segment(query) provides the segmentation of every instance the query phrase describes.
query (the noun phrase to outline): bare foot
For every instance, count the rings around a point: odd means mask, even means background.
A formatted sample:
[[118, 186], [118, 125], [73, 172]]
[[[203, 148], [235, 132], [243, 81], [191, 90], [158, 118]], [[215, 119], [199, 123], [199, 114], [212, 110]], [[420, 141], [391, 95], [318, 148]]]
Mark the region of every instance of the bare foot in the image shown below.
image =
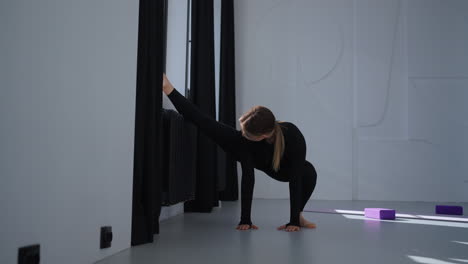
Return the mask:
[[239, 225], [235, 228], [238, 230], [242, 230], [255, 229], [255, 230], [260, 228], [256, 227], [258, 226], [251, 224], [253, 225]]
[[301, 213], [300, 218], [300, 223], [301, 227], [310, 228], [316, 228], [316, 225], [313, 223], [305, 219], [302, 215]]
[[284, 230], [288, 232], [295, 232], [300, 230], [300, 228], [301, 227], [292, 225], [286, 226], [287, 225], [283, 225], [279, 227], [278, 226], [277, 230]]

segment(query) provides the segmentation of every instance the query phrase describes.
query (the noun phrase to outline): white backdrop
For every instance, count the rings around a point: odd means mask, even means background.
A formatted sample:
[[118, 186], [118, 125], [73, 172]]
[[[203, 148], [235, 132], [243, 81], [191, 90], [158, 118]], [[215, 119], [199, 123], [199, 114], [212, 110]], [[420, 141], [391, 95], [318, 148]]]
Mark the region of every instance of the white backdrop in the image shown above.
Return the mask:
[[[91, 263], [130, 247], [131, 236], [135, 109], [138, 25], [138, 1], [97, 1], [47, 0], [41, 1], [19, 0], [15, 1], [0, 1], [0, 90], [0, 173], [1, 177], [0, 192], [0, 263], [17, 263], [19, 247], [34, 244], [40, 244], [41, 263], [65, 263], [74, 264]], [[112, 248], [99, 249], [100, 226], [112, 226], [113, 235]]]
[[[405, 200], [410, 201], [468, 201], [467, 153], [468, 109], [466, 102], [468, 98], [468, 21], [464, 18], [468, 11], [468, 2], [461, 0], [444, 1], [440, 0], [353, 0], [292, 0], [237, 0], [235, 4], [236, 33], [237, 95], [239, 116], [253, 105], [264, 105], [271, 108], [280, 120], [287, 120], [296, 123], [305, 135], [308, 149], [307, 159], [315, 165], [318, 173], [318, 183], [313, 199]], [[258, 198], [289, 198], [287, 185], [273, 180], [257, 171], [255, 194]]]

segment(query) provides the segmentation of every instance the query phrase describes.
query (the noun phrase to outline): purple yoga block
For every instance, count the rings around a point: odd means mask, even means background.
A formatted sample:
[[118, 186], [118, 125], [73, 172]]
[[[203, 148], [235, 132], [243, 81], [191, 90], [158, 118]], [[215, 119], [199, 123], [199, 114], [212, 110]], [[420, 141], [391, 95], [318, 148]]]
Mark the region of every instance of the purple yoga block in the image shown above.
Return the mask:
[[391, 209], [379, 208], [365, 208], [365, 217], [378, 219], [391, 220], [395, 220], [395, 210]]
[[463, 208], [462, 206], [458, 206], [440, 205], [436, 205], [436, 214], [456, 215], [463, 215]]

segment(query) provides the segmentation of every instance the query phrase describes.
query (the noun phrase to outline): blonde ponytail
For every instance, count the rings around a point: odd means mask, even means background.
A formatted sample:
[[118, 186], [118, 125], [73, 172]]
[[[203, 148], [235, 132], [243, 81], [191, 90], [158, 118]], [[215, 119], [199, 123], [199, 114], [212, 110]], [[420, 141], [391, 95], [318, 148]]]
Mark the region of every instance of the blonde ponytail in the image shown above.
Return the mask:
[[274, 151], [272, 163], [274, 171], [278, 171], [280, 167], [280, 162], [283, 155], [285, 146], [283, 133], [281, 129], [280, 125], [278, 121], [275, 121], [274, 134], [275, 134], [274, 145]]

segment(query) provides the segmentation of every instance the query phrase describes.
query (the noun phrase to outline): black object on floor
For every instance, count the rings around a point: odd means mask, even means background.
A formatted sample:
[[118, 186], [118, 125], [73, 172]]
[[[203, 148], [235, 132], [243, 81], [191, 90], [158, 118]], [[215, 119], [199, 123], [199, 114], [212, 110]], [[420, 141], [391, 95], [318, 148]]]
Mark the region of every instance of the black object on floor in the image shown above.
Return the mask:
[[39, 264], [40, 262], [40, 244], [35, 244], [37, 245], [33, 245], [19, 248], [18, 257], [18, 264]]
[[112, 227], [110, 226], [104, 226], [106, 227], [101, 227], [100, 244], [100, 248], [102, 249], [111, 247], [111, 243], [113, 238]]

